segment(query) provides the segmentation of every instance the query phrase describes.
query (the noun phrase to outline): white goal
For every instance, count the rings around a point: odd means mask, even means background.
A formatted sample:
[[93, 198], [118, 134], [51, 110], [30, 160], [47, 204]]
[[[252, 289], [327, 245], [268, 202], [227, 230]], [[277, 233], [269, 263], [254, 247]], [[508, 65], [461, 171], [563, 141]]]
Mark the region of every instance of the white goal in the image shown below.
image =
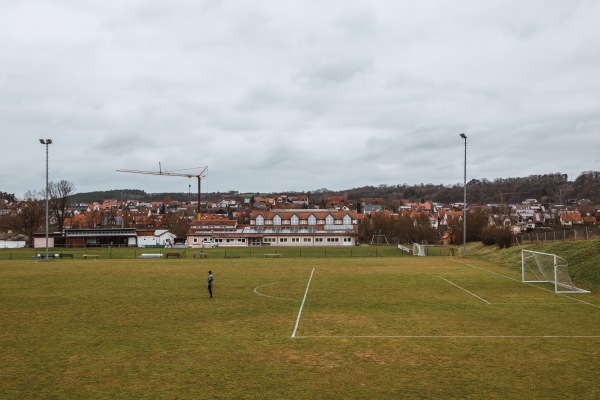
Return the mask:
[[590, 291], [576, 287], [569, 276], [568, 267], [568, 263], [562, 258], [554, 254], [544, 253], [526, 250], [522, 250], [522, 282], [548, 282], [554, 284], [555, 293], [590, 293]]
[[425, 249], [425, 245], [422, 245], [415, 243], [413, 245], [413, 255], [420, 256], [426, 256]]

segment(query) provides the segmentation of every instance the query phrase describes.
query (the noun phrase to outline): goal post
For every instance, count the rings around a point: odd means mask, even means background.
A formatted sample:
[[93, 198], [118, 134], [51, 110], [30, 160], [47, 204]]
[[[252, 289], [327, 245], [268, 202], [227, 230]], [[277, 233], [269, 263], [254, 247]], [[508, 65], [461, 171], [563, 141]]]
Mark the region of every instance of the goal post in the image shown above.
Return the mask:
[[590, 291], [576, 287], [570, 277], [568, 270], [568, 263], [562, 258], [554, 254], [526, 250], [522, 250], [521, 264], [522, 270], [522, 282], [528, 283], [543, 282], [553, 283], [555, 293], [591, 293]]
[[420, 256], [426, 256], [425, 250], [425, 246], [417, 243], [413, 243], [413, 255]]

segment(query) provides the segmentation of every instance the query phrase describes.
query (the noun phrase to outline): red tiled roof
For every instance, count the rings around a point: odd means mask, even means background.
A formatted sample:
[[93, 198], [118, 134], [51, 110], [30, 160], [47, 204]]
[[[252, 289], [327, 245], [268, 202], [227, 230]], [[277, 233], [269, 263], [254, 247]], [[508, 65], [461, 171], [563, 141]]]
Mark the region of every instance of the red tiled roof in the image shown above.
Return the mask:
[[288, 219], [295, 215], [301, 219], [308, 219], [309, 215], [314, 215], [318, 219], [325, 219], [327, 215], [331, 215], [337, 219], [342, 219], [345, 215], [349, 215], [351, 218], [356, 219], [357, 215], [356, 211], [346, 211], [342, 210], [338, 211], [334, 210], [275, 210], [271, 211], [253, 211], [250, 215], [250, 219], [254, 221], [258, 215], [262, 215], [267, 220], [273, 219], [277, 214], [284, 219]]
[[582, 221], [582, 217], [580, 212], [572, 211], [570, 212], [561, 212], [560, 215], [561, 220], [566, 221]]

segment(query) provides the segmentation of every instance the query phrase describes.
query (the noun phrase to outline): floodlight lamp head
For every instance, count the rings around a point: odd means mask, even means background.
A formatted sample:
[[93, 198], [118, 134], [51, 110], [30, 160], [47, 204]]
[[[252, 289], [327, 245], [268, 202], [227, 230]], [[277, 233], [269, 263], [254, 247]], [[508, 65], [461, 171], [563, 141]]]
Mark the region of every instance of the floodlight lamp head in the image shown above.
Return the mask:
[[44, 140], [45, 139], [39, 139], [40, 143], [42, 144], [46, 144]]
[[52, 139], [46, 139], [46, 143], [48, 144], [52, 144]]
[[467, 136], [463, 133], [461, 133], [460, 136], [461, 138], [466, 139], [467, 139]]

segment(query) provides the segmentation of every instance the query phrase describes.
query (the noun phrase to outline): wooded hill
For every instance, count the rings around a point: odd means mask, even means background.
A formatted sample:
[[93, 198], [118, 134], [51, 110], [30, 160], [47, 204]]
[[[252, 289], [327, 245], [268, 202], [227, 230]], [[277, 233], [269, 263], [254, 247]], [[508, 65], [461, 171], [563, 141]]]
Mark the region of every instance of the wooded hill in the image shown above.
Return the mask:
[[[543, 203], [566, 204], [581, 200], [588, 200], [594, 204], [600, 204], [600, 171], [586, 171], [578, 176], [574, 181], [569, 181], [567, 174], [557, 173], [516, 178], [500, 178], [492, 180], [482, 179], [472, 179], [467, 184], [467, 199], [469, 203], [495, 204], [504, 203], [519, 203], [527, 199], [535, 199]], [[380, 198], [387, 202], [405, 199], [410, 201], [448, 203], [463, 202], [463, 184], [448, 185], [430, 184], [409, 185], [405, 184], [391, 185], [367, 186], [337, 191], [322, 189], [306, 192], [313, 201], [332, 195], [344, 195], [350, 200]], [[71, 196], [71, 203], [82, 203], [101, 202], [105, 199], [151, 201], [162, 201], [168, 199], [184, 202], [196, 200], [195, 194], [183, 193], [149, 193], [136, 189], [124, 189], [79, 193]], [[224, 198], [240, 198], [254, 195], [269, 196], [269, 193], [239, 193], [235, 191], [202, 193], [202, 200], [215, 201]], [[288, 195], [298, 194], [301, 192], [284, 192]]]

